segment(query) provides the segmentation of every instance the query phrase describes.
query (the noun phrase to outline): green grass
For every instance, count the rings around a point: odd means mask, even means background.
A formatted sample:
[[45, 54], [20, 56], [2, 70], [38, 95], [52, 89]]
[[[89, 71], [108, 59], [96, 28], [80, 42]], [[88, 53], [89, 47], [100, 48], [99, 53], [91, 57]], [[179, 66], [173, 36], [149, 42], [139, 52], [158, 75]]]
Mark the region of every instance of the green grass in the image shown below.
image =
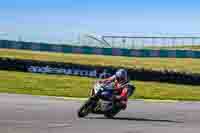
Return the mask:
[[93, 55], [73, 54], [54, 53], [42, 52], [25, 51], [21, 50], [16, 50], [0, 49], [0, 57], [5, 57], [23, 59], [29, 59], [45, 61], [52, 61], [69, 63], [82, 64], [90, 65], [107, 66], [112, 66], [130, 68], [143, 68], [148, 69], [159, 70], [168, 69], [183, 72], [200, 73], [200, 60], [198, 59], [184, 58], [186, 59], [180, 58], [141, 58], [129, 57], [109, 56]]
[[[0, 92], [13, 93], [22, 94], [43, 95], [56, 96], [79, 97], [86, 97], [88, 96], [89, 88], [91, 88], [93, 83], [95, 79], [89, 78], [72, 76], [56, 75], [36, 74], [19, 72], [9, 71], [0, 71]], [[146, 82], [134, 81], [134, 83], [137, 88], [135, 94], [132, 98], [156, 99], [163, 99], [184, 100], [200, 100], [200, 86], [179, 85], [163, 83], [153, 82]]]

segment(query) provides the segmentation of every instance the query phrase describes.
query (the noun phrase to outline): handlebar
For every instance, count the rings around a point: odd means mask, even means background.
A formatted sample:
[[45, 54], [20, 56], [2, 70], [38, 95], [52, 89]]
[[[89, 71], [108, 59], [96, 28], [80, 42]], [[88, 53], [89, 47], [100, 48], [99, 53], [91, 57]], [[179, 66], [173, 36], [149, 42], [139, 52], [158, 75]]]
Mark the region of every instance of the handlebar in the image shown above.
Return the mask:
[[103, 89], [109, 89], [110, 88], [109, 85], [113, 84], [111, 83], [100, 83], [99, 81], [96, 81], [95, 85], [96, 84], [101, 85], [99, 86]]

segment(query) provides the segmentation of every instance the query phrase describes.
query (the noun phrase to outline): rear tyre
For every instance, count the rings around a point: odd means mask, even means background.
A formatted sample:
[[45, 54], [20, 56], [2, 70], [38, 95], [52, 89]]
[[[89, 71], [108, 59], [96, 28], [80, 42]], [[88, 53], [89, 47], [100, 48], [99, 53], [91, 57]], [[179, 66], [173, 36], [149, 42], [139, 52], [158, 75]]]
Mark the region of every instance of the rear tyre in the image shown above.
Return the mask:
[[119, 113], [121, 109], [113, 109], [113, 110], [109, 112], [104, 114], [105, 117], [111, 119], [115, 118], [113, 117], [115, 116]]
[[113, 119], [115, 117], [113, 116], [115, 115], [111, 114], [107, 113], [109, 114], [104, 114], [104, 118], [105, 117], [109, 119]]

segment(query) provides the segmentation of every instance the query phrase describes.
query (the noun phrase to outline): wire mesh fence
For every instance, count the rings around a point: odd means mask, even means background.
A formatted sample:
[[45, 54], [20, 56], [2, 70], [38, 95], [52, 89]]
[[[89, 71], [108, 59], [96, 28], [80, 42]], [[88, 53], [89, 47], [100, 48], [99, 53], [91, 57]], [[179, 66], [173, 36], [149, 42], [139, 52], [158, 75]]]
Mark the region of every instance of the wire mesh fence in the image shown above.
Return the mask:
[[0, 33], [0, 40], [13, 40], [17, 41], [34, 42], [42, 42], [51, 44], [55, 44], [59, 45], [60, 44], [64, 45], [81, 46], [97, 47], [106, 48], [115, 48], [136, 49], [167, 49], [171, 48], [182, 49], [186, 48], [191, 49], [200, 49], [200, 34], [184, 34], [176, 35], [178, 34], [173, 35], [165, 34], [155, 34], [147, 35], [143, 34], [125, 35], [103, 35], [97, 36], [99, 35], [86, 34], [76, 33], [72, 33], [57, 35], [52, 34], [51, 36], [41, 35], [35, 36], [27, 35], [16, 35], [8, 33]]

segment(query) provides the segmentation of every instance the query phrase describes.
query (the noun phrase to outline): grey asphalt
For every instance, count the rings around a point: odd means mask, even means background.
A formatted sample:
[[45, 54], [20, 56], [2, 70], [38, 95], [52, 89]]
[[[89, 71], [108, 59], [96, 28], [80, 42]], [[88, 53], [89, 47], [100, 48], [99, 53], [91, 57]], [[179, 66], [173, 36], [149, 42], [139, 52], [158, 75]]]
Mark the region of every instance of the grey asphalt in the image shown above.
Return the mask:
[[113, 119], [106, 119], [101, 115], [92, 115], [92, 114], [85, 118], [79, 119], [76, 114], [77, 110], [83, 101], [74, 100], [72, 101], [59, 99], [52, 97], [44, 97], [24, 95], [6, 94], [0, 94], [0, 133], [103, 133], [101, 132], [110, 133], [198, 133], [200, 130], [200, 102], [179, 102], [175, 103], [155, 102], [147, 102], [138, 100], [136, 101], [130, 101], [127, 110], [122, 112]]

